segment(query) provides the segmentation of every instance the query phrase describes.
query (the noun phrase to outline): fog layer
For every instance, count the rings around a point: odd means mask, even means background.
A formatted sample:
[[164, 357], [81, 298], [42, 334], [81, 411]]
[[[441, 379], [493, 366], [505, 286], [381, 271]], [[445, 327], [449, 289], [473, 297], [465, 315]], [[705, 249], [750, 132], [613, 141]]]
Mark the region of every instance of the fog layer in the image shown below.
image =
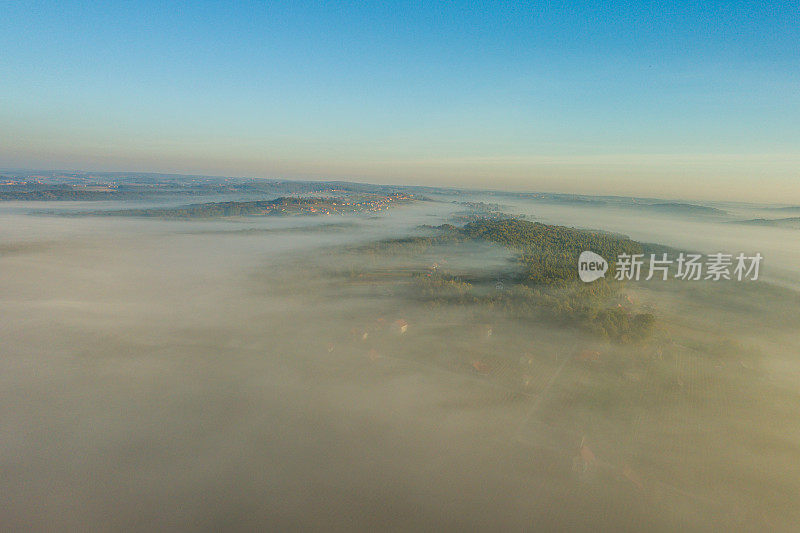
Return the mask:
[[[418, 225], [446, 223], [457, 206], [424, 201], [377, 218], [362, 217], [173, 221], [33, 215], [42, 205], [4, 207], [0, 212], [0, 451], [3, 529], [13, 530], [524, 530], [790, 530], [799, 522], [800, 428], [794, 412], [800, 395], [797, 355], [798, 298], [795, 292], [766, 284], [691, 287], [677, 283], [631, 285], [631, 298], [652, 306], [670, 346], [619, 346], [565, 326], [518, 320], [494, 308], [434, 305], [410, 297], [407, 271], [420, 272], [441, 261], [454, 271], [503, 272], [512, 264], [512, 252], [491, 245], [429, 251], [427, 255], [380, 257], [359, 252], [362, 244], [419, 233]], [[796, 239], [771, 228], [734, 229], [719, 222], [520, 202], [508, 208], [548, 222], [626, 232], [636, 239], [707, 252], [762, 252], [767, 276], [792, 284], [791, 266], [800, 260]]]

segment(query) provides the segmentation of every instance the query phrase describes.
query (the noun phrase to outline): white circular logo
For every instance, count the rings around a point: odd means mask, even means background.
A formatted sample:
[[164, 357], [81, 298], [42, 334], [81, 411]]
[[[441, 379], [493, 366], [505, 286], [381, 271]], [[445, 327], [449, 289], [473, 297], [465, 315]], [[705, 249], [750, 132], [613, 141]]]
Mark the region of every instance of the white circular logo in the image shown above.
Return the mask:
[[578, 266], [578, 271], [581, 281], [588, 283], [598, 279], [604, 277], [608, 269], [608, 263], [603, 257], [591, 251], [584, 251], [579, 255]]

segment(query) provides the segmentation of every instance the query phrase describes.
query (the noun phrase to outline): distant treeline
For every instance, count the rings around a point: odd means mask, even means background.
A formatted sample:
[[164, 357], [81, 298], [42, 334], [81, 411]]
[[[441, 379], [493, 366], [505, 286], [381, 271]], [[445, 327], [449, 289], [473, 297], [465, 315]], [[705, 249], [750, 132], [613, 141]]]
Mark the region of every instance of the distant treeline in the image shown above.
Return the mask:
[[[0, 175], [0, 201], [80, 201], [145, 199], [168, 196], [200, 196], [234, 194], [240, 195], [343, 194], [406, 194], [413, 190], [421, 192], [422, 188], [342, 182], [325, 182], [242, 178], [202, 177], [154, 174], [106, 173], [68, 173], [48, 172], [41, 175], [6, 173]], [[413, 195], [419, 200], [424, 199], [417, 194]]]
[[280, 213], [279, 207], [297, 207], [315, 202], [318, 199], [310, 198], [284, 198], [270, 200], [243, 202], [213, 202], [187, 205], [182, 207], [164, 208], [131, 209], [110, 211], [102, 211], [94, 214], [113, 216], [153, 217], [176, 218], [209, 218], [241, 216]]
[[410, 202], [415, 200], [408, 195], [391, 194], [386, 196], [376, 195], [355, 195], [351, 197], [282, 197], [270, 200], [248, 201], [210, 202], [179, 207], [132, 209], [90, 212], [89, 215], [104, 216], [155, 217], [162, 218], [212, 218], [267, 215], [318, 214], [349, 213], [382, 210], [393, 204]]

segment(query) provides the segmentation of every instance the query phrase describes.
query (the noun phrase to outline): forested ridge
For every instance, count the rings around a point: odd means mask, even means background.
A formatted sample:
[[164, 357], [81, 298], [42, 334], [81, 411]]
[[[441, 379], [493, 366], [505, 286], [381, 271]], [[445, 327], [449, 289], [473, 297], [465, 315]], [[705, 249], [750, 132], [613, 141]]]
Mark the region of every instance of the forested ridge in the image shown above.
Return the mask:
[[[637, 309], [622, 291], [624, 284], [613, 279], [613, 259], [620, 253], [642, 253], [646, 246], [621, 235], [550, 225], [513, 218], [501, 219], [488, 218], [471, 222], [460, 228], [449, 224], [425, 228], [431, 231], [430, 235], [380, 241], [360, 249], [369, 253], [386, 254], [407, 253], [417, 255], [434, 251], [438, 247], [476, 242], [492, 242], [516, 252], [516, 266], [510, 269], [511, 275], [498, 285], [484, 273], [455, 273], [439, 267], [417, 275], [417, 296], [435, 305], [448, 303], [488, 305], [524, 320], [552, 320], [573, 325], [618, 342], [638, 342], [649, 336], [655, 324], [654, 314]], [[585, 284], [577, 279], [577, 258], [583, 250], [591, 250], [609, 260], [610, 268], [606, 278]]]

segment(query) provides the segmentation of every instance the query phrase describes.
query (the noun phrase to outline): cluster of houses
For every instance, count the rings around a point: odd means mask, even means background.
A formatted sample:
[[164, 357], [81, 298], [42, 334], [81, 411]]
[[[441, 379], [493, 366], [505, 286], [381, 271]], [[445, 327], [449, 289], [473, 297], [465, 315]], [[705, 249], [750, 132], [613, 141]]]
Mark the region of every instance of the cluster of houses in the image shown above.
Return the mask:
[[[307, 203], [298, 203], [296, 207], [298, 212], [303, 213], [329, 215], [340, 213], [367, 212], [376, 212], [389, 209], [393, 203], [410, 201], [414, 199], [412, 195], [396, 193], [385, 195], [370, 195], [369, 199], [360, 200], [357, 198], [331, 198], [323, 200], [315, 199], [307, 199]], [[281, 208], [280, 211], [285, 211], [285, 208]]]

